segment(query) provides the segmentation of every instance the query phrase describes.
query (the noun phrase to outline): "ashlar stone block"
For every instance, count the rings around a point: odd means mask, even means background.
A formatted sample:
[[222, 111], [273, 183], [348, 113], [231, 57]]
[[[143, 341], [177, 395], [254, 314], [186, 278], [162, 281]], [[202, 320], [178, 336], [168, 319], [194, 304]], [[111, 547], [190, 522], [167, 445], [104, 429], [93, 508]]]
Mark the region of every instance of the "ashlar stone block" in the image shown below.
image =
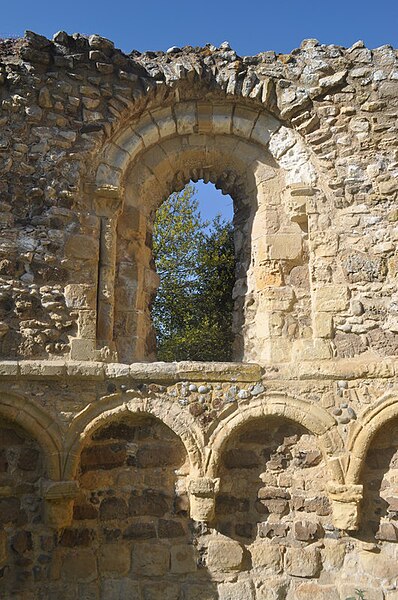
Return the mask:
[[229, 571], [238, 570], [242, 564], [243, 556], [243, 552], [242, 548], [238, 542], [230, 540], [213, 540], [209, 542], [207, 563], [210, 570], [223, 571]]
[[292, 547], [287, 549], [285, 557], [285, 566], [287, 574], [299, 577], [318, 577], [321, 566], [321, 557], [319, 549], [310, 546], [303, 548], [296, 548]]
[[161, 544], [153, 544], [145, 543], [134, 545], [132, 552], [132, 570], [134, 574], [146, 576], [162, 576], [166, 574], [169, 569], [170, 559], [170, 552], [168, 546]]

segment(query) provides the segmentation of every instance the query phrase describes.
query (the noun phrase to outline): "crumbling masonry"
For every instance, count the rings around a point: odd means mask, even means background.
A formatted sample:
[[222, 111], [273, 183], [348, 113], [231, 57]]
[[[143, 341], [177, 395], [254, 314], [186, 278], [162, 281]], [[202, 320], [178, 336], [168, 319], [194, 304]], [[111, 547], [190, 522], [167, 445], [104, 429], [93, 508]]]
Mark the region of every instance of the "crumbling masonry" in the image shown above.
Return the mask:
[[[290, 54], [240, 57], [227, 44], [125, 55], [104, 38], [56, 33], [52, 42], [28, 31], [24, 39], [0, 41], [0, 202], [0, 600], [158, 600], [343, 600], [361, 588], [367, 600], [398, 599], [398, 291], [398, 135], [398, 52], [387, 45], [370, 51], [360, 41], [348, 49], [308, 40]], [[233, 198], [236, 258], [234, 363], [158, 363], [149, 309], [158, 284], [150, 245], [155, 210], [171, 192], [180, 190], [191, 179], [209, 181]]]

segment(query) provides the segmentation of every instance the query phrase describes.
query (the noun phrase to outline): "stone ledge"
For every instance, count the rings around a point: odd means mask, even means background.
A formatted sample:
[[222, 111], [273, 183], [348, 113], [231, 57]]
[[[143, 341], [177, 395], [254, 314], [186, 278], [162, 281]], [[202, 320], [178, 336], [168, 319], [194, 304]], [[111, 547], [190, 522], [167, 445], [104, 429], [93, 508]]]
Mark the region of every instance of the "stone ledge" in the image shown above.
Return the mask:
[[251, 382], [260, 380], [264, 370], [257, 364], [210, 362], [191, 362], [187, 361], [168, 363], [161, 362], [124, 364], [120, 363], [108, 363], [85, 361], [75, 361], [23, 360], [21, 361], [0, 361], [0, 379], [19, 378], [35, 380], [46, 379], [82, 379], [102, 381], [106, 379], [116, 379], [146, 381], [179, 381], [188, 379], [192, 381], [204, 381]]
[[391, 357], [383, 360], [361, 361], [354, 359], [347, 359], [323, 361], [308, 361], [295, 364], [283, 363], [272, 365], [226, 362], [193, 362], [187, 361], [167, 363], [161, 362], [125, 364], [88, 361], [59, 360], [55, 361], [45, 360], [0, 361], [0, 380], [13, 379], [41, 380], [78, 379], [101, 381], [109, 379], [164, 382], [173, 381], [184, 381], [255, 382], [261, 379], [265, 380], [352, 380], [364, 378], [385, 379], [398, 376], [398, 358]]

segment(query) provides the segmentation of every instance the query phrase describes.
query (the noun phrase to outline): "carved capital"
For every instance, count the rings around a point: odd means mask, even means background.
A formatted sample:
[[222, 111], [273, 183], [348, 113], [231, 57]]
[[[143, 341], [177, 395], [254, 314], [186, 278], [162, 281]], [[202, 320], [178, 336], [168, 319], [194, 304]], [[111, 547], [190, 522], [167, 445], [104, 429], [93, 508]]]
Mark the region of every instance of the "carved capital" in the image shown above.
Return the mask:
[[190, 500], [190, 512], [193, 519], [197, 521], [211, 521], [215, 515], [215, 499], [219, 489], [220, 478], [197, 477], [189, 480], [188, 489]]
[[93, 203], [95, 212], [98, 216], [111, 218], [119, 215], [122, 209], [122, 195], [119, 188], [112, 186], [102, 186], [95, 189], [93, 197]]
[[360, 505], [363, 497], [363, 486], [358, 484], [338, 484], [331, 481], [328, 485], [329, 496], [332, 502], [333, 518], [334, 525], [339, 529], [351, 531], [359, 528]]
[[41, 490], [45, 503], [45, 522], [51, 527], [58, 530], [71, 525], [73, 518], [73, 509], [74, 501], [77, 495], [79, 487], [77, 481], [42, 481]]

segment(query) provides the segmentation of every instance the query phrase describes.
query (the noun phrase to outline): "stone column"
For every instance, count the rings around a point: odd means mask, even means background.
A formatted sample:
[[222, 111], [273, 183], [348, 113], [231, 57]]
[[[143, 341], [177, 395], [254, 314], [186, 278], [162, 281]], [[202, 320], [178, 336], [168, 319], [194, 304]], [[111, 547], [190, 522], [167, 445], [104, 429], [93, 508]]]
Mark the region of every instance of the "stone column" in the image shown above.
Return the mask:
[[328, 486], [329, 497], [332, 503], [333, 517], [333, 521], [336, 528], [349, 531], [353, 530], [357, 530], [359, 526], [360, 506], [363, 496], [363, 486], [358, 484], [339, 484], [331, 481]]
[[97, 315], [97, 343], [99, 347], [105, 348], [109, 348], [110, 352], [114, 350], [114, 342], [113, 337], [115, 298], [114, 298], [117, 242], [117, 234], [116, 230], [118, 218], [122, 207], [122, 203], [118, 188], [99, 188], [96, 192], [96, 196], [94, 200], [94, 208], [97, 215], [100, 219], [100, 252], [98, 276]]
[[73, 520], [73, 511], [74, 501], [78, 492], [78, 481], [42, 481], [41, 492], [45, 502], [44, 515], [45, 522], [51, 527], [58, 530], [71, 525]]
[[190, 515], [193, 520], [198, 521], [212, 521], [215, 516], [215, 501], [219, 488], [220, 478], [197, 477], [189, 480], [188, 489], [190, 500]]

